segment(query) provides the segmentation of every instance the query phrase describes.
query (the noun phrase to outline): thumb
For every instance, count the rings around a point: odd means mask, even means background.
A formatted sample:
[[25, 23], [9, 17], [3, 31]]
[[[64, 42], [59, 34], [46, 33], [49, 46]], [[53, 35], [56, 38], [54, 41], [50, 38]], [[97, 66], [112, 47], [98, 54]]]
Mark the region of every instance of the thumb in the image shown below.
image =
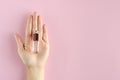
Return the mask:
[[14, 36], [17, 44], [18, 50], [23, 50], [24, 49], [23, 45], [23, 41], [21, 36], [20, 36], [17, 32]]

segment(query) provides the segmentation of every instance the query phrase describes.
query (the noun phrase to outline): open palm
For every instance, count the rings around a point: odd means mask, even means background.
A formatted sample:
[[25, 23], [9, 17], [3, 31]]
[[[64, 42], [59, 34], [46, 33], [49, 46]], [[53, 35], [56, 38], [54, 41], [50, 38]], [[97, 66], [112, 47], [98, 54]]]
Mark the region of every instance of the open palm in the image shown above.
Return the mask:
[[[49, 47], [48, 36], [46, 28], [46, 26], [41, 23], [41, 20], [39, 15], [35, 12], [34, 13], [34, 14], [29, 16], [27, 23], [26, 30], [26, 34], [24, 43], [22, 38], [17, 32], [15, 35], [15, 39], [17, 44], [18, 50], [19, 55], [25, 65], [26, 64], [28, 66], [40, 66], [44, 65], [49, 55]], [[34, 31], [38, 31], [38, 40], [36, 41], [34, 41], [33, 36], [33, 34], [36, 32]], [[37, 52], [34, 52], [35, 48], [37, 48]], [[34, 43], [37, 43], [37, 45], [34, 45]]]

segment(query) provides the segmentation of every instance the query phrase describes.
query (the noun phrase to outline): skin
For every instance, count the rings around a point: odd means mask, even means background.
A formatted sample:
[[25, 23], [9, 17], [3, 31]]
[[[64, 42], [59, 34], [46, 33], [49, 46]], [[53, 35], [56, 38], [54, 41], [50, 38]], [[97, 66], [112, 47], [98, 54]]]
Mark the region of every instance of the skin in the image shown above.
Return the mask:
[[[25, 36], [25, 40], [24, 42], [20, 34], [16, 33], [15, 36], [15, 41], [16, 39], [18, 53], [23, 63], [25, 64], [27, 72], [27, 80], [44, 80], [44, 67], [46, 62], [49, 55], [49, 46], [48, 35], [47, 30], [45, 24], [42, 24], [41, 21], [40, 14], [39, 16], [37, 12], [34, 12], [32, 16], [31, 14], [28, 19], [26, 29]], [[33, 36], [32, 38], [32, 34], [36, 31], [34, 30], [38, 30], [39, 37], [38, 35], [39, 40], [38, 41], [34, 41]], [[36, 42], [38, 43], [36, 44], [40, 47], [36, 48], [38, 49], [38, 52], [34, 52], [33, 49], [33, 48], [37, 47], [32, 45]]]

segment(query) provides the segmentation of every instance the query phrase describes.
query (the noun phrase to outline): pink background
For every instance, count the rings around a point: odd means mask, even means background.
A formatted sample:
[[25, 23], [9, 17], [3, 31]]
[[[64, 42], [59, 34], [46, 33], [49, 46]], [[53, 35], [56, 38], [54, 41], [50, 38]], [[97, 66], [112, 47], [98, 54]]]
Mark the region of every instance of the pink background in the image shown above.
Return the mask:
[[26, 22], [27, 18], [32, 12], [37, 11], [41, 16], [43, 21], [47, 26], [49, 35], [50, 45], [50, 54], [45, 70], [45, 79], [48, 80], [120, 80], [120, 1], [118, 0], [1, 0], [0, 3], [0, 38], [1, 36], [0, 43], [0, 80], [26, 80], [25, 67], [18, 55], [15, 40], [13, 36], [15, 32], [18, 32], [24, 37]]

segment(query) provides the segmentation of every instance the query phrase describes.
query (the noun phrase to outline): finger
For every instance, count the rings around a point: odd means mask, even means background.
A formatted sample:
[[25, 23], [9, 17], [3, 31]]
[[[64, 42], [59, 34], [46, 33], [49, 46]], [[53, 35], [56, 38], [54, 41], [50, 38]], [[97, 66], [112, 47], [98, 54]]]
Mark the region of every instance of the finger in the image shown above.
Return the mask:
[[37, 29], [38, 31], [37, 22], [37, 15], [38, 17], [37, 12], [34, 12], [33, 17], [33, 29], [32, 30], [34, 34]]
[[43, 28], [43, 37], [42, 38], [44, 42], [48, 43], [48, 36], [47, 29], [44, 23]]
[[43, 39], [42, 38], [42, 33], [43, 31], [42, 26], [42, 22], [40, 16], [38, 16], [38, 26], [39, 36], [39, 40]]
[[22, 37], [17, 33], [15, 35], [15, 39], [17, 44], [18, 50], [24, 50]]
[[26, 45], [30, 45], [31, 40], [32, 28], [32, 15], [30, 15], [27, 21], [26, 31], [25, 42]]

